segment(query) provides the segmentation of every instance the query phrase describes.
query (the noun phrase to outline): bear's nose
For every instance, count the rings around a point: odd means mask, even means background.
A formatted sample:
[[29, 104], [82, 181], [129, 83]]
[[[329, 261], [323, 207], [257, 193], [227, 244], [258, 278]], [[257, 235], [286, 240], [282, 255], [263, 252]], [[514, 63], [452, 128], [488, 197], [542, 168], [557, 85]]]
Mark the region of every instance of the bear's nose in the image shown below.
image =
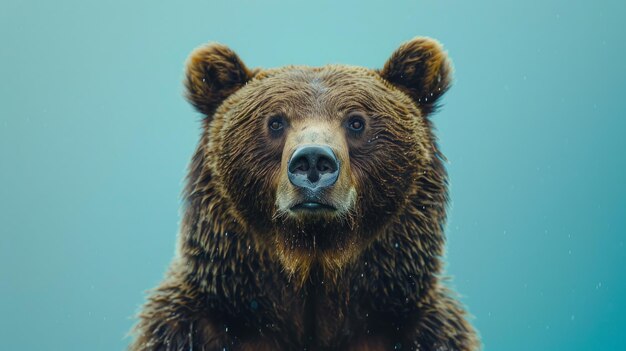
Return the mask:
[[288, 164], [288, 178], [293, 185], [303, 188], [314, 189], [328, 187], [335, 183], [339, 174], [339, 163], [334, 153], [330, 147], [322, 145], [302, 145], [296, 149], [292, 155]]

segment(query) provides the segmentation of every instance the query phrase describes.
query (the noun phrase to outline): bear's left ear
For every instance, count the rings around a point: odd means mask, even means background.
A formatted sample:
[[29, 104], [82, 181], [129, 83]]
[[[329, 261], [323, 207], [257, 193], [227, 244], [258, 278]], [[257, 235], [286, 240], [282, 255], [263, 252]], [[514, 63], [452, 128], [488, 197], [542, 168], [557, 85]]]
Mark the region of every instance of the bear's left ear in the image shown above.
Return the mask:
[[451, 80], [452, 67], [448, 58], [442, 47], [436, 40], [424, 37], [416, 37], [400, 46], [387, 61], [380, 73], [383, 78], [410, 96], [426, 116], [437, 108], [437, 101], [449, 88]]
[[187, 100], [199, 111], [210, 118], [215, 111], [225, 99], [247, 83], [257, 72], [249, 70], [234, 52], [224, 45], [213, 43], [198, 48], [192, 52], [187, 62], [185, 83]]

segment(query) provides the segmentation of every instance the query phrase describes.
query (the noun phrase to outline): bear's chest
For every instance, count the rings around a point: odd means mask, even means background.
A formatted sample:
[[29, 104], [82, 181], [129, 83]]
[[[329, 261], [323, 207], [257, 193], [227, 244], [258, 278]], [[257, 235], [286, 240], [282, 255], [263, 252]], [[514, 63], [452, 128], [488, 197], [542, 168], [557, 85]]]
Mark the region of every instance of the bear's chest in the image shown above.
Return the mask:
[[228, 326], [237, 346], [234, 350], [354, 350], [383, 350], [382, 345], [387, 345], [387, 323], [382, 321], [388, 319], [373, 312], [363, 300], [363, 296], [351, 295], [348, 290], [335, 290], [329, 291], [315, 287], [308, 286], [296, 292], [285, 289], [278, 289], [269, 287], [249, 303], [250, 307], [244, 315], [231, 315], [223, 319], [234, 321]]

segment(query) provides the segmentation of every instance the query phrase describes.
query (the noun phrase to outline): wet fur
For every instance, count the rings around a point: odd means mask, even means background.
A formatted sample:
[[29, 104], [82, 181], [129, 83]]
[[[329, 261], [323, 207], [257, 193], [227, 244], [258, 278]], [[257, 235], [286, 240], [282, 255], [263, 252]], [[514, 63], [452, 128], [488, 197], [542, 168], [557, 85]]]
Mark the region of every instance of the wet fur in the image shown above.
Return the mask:
[[[152, 291], [140, 314], [131, 350], [389, 350], [400, 347], [404, 350], [479, 350], [479, 342], [463, 308], [444, 285], [440, 276], [445, 240], [443, 229], [446, 217], [447, 177], [428, 115], [435, 109], [437, 100], [449, 87], [451, 67], [440, 45], [431, 39], [417, 38], [400, 47], [380, 72], [346, 66], [327, 66], [319, 69], [288, 67], [275, 70], [248, 70], [232, 51], [218, 44], [200, 48], [190, 57], [186, 82], [190, 101], [207, 116], [203, 121], [204, 132], [191, 163], [184, 195], [184, 218], [180, 229], [178, 253], [163, 282]], [[233, 122], [219, 117], [228, 111], [242, 107], [242, 98], [237, 92], [243, 85], [278, 76], [290, 70], [305, 75], [323, 71], [332, 79], [342, 79], [343, 75], [354, 71], [378, 79], [381, 89], [388, 89], [393, 99], [371, 100], [394, 116], [394, 123], [384, 129], [393, 136], [377, 138], [377, 148], [365, 153], [368, 157], [354, 155], [354, 176], [361, 190], [351, 244], [333, 254], [342, 262], [327, 264], [301, 255], [277, 252], [272, 235], [276, 222], [273, 195], [270, 188], [278, 183], [276, 170], [247, 167], [242, 172], [239, 168], [261, 158], [272, 158], [282, 145], [267, 144], [267, 149], [246, 145], [246, 138], [258, 138], [253, 129], [234, 141], [229, 133]], [[239, 154], [246, 147], [248, 155], [236, 162], [220, 156]], [[300, 269], [285, 269], [284, 259], [302, 261], [293, 264]], [[372, 179], [386, 179], [382, 184], [367, 183]], [[376, 208], [361, 208], [372, 203], [384, 204]], [[261, 105], [251, 104], [246, 109], [263, 109]], [[406, 138], [407, 133], [416, 133], [420, 138]], [[259, 179], [246, 176], [247, 172], [255, 172]], [[382, 187], [381, 191], [367, 191], [374, 186]], [[279, 96], [288, 96], [287, 92], [276, 91]], [[254, 100], [254, 92], [244, 98]]]

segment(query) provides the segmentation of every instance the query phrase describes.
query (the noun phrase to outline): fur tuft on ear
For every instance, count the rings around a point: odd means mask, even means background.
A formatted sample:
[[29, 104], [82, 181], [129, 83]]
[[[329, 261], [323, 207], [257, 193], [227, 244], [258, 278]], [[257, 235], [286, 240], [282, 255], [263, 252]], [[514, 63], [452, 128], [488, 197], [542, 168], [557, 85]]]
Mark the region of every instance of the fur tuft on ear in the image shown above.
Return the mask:
[[192, 52], [187, 62], [185, 83], [187, 100], [200, 112], [210, 117], [224, 100], [244, 85], [254, 76], [254, 72], [249, 70], [234, 52], [226, 46], [215, 43], [211, 43], [196, 49]]
[[451, 63], [441, 45], [434, 39], [423, 37], [416, 37], [400, 46], [387, 61], [380, 73], [383, 78], [407, 94], [418, 104], [425, 116], [436, 110], [438, 99], [446, 92], [450, 85], [452, 72]]

